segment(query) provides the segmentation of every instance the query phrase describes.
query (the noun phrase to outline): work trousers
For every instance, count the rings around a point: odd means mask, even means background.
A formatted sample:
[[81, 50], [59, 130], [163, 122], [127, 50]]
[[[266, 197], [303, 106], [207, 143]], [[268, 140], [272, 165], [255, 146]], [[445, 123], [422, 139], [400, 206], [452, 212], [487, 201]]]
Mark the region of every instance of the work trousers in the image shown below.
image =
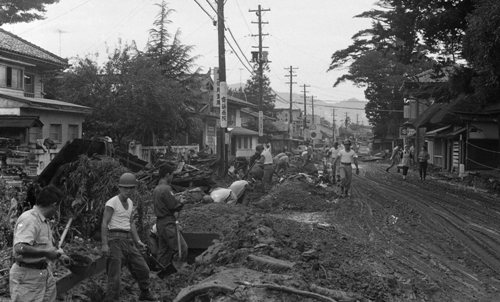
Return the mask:
[[403, 176], [406, 176], [408, 174], [409, 166], [402, 166], [403, 174]]
[[348, 165], [340, 164], [339, 170], [340, 180], [340, 184], [343, 189], [346, 193], [350, 190], [351, 186], [352, 178], [352, 165]]
[[[158, 219], [157, 222], [158, 250], [158, 261], [165, 267], [172, 263], [175, 255], [178, 255], [179, 249], [179, 244], [176, 224], [172, 221], [167, 219]], [[180, 245], [181, 251], [181, 258], [177, 257], [175, 260], [179, 262], [187, 262], [187, 252], [188, 248], [186, 243], [181, 233], [179, 232]]]
[[427, 170], [428, 162], [426, 161], [422, 161], [424, 162], [419, 162], [419, 170], [420, 178], [424, 180], [425, 180], [427, 174]]
[[106, 296], [105, 301], [119, 301], [121, 269], [123, 264], [127, 266], [132, 276], [138, 283], [140, 290], [143, 291], [149, 290], [150, 281], [149, 276], [150, 271], [144, 258], [135, 245], [134, 241], [130, 238], [113, 238], [110, 236], [108, 243], [110, 251], [107, 261], [107, 273], [108, 279]]
[[17, 302], [24, 302], [28, 301], [33, 302], [49, 302], [56, 301], [56, 282], [51, 271], [48, 269], [36, 269], [21, 267], [14, 263], [10, 270], [9, 284], [11, 299], [10, 301]]
[[271, 164], [265, 164], [263, 167], [264, 173], [263, 177], [263, 181], [264, 189], [266, 190], [270, 188], [272, 184], [272, 178], [274, 171], [273, 165]]

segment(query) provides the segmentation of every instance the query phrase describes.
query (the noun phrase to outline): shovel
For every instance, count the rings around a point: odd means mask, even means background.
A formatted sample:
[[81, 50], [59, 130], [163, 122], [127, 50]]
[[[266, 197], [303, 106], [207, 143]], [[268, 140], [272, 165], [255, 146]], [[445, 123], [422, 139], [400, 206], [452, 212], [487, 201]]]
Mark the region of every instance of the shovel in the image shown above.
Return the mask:
[[[61, 249], [68, 232], [71, 225], [74, 217], [78, 215], [83, 209], [84, 207], [84, 203], [80, 208], [79, 210], [74, 213], [73, 213], [72, 217], [70, 217], [61, 236], [58, 244], [58, 248]], [[78, 205], [80, 205], [82, 204], [82, 200], [80, 199], [75, 199], [72, 203], [71, 207], [73, 208]]]

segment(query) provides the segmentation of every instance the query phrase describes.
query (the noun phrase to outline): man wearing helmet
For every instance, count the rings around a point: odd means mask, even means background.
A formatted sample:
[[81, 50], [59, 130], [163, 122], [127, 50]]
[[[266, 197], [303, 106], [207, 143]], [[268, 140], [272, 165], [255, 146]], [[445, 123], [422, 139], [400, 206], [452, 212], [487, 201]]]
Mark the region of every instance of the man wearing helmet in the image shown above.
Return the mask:
[[139, 238], [133, 219], [133, 203], [130, 197], [136, 187], [137, 183], [135, 176], [130, 173], [123, 173], [119, 180], [119, 194], [110, 199], [106, 203], [101, 226], [102, 248], [102, 252], [107, 258], [107, 265], [106, 269], [108, 278], [106, 295], [104, 301], [119, 301], [120, 289], [120, 279], [122, 263], [126, 264], [129, 270], [138, 283], [141, 292], [139, 298], [140, 301], [156, 301], [156, 299], [149, 290], [150, 285], [149, 274], [150, 272], [145, 260], [137, 247], [145, 248], [145, 244]]
[[334, 165], [339, 167], [339, 172], [341, 180], [340, 181], [341, 190], [342, 190], [341, 194], [346, 197], [349, 195], [349, 191], [351, 186], [352, 176], [352, 163], [354, 163], [356, 167], [356, 174], [359, 174], [359, 170], [357, 158], [357, 155], [354, 150], [351, 149], [351, 141], [347, 139], [343, 142], [344, 150], [339, 151], [336, 159]]

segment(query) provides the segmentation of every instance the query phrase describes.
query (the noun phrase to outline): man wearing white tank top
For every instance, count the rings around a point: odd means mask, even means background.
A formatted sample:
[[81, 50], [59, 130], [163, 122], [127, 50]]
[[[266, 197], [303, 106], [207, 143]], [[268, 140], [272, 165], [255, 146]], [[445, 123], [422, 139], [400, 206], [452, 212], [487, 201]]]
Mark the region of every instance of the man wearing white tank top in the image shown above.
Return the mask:
[[126, 265], [131, 273], [138, 283], [141, 292], [139, 297], [139, 301], [157, 301], [156, 297], [153, 296], [149, 290], [150, 284], [149, 275], [150, 271], [143, 256], [138, 250], [137, 246], [144, 248], [145, 244], [139, 238], [133, 219], [133, 203], [130, 197], [136, 187], [137, 182], [135, 176], [130, 173], [125, 173], [120, 177], [119, 184], [120, 193], [107, 201], [105, 207], [101, 228], [102, 246], [102, 253], [107, 256], [107, 265], [106, 270], [108, 277], [106, 295], [104, 301], [120, 301], [120, 279], [122, 263]]

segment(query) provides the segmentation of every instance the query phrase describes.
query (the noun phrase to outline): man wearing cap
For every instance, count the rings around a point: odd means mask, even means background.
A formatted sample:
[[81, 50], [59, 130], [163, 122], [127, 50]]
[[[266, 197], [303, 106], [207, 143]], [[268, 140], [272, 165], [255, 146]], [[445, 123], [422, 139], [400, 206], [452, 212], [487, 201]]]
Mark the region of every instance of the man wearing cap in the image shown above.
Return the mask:
[[126, 264], [132, 275], [138, 283], [141, 292], [139, 297], [139, 301], [157, 301], [156, 297], [153, 296], [149, 290], [150, 284], [149, 274], [150, 272], [145, 260], [136, 245], [142, 248], [147, 247], [139, 238], [133, 219], [133, 203], [130, 197], [136, 188], [137, 182], [135, 176], [130, 173], [123, 173], [119, 180], [119, 194], [108, 200], [105, 206], [101, 227], [102, 247], [102, 251], [104, 255], [108, 256], [106, 269], [108, 277], [106, 296], [104, 301], [119, 301], [120, 297], [120, 279], [122, 263]]
[[172, 193], [170, 185], [173, 177], [173, 173], [176, 169], [174, 165], [165, 164], [159, 168], [159, 181], [153, 192], [153, 196], [154, 212], [157, 218], [156, 222], [158, 242], [158, 260], [165, 269], [158, 274], [159, 277], [164, 277], [169, 268], [180, 249], [180, 257], [174, 260], [180, 265], [186, 263], [187, 259], [187, 245], [182, 235], [177, 228], [177, 219], [176, 214], [182, 209], [183, 205], [180, 201], [178, 201]]
[[16, 223], [14, 231], [13, 248], [13, 257], [15, 261], [10, 270], [9, 277], [9, 282], [11, 301], [17, 302], [28, 301], [56, 301], [56, 281], [53, 276], [49, 262], [61, 257], [63, 253], [61, 249], [58, 250], [53, 244], [53, 239], [50, 225], [48, 220], [56, 214], [59, 204], [63, 197], [63, 193], [55, 186], [50, 185], [41, 189], [36, 199], [36, 202], [33, 208], [21, 214]]
[[339, 165], [339, 172], [341, 180], [340, 182], [341, 188], [341, 196], [345, 197], [349, 196], [349, 191], [351, 186], [352, 176], [352, 163], [354, 163], [356, 167], [356, 174], [359, 174], [359, 169], [357, 159], [357, 154], [351, 148], [351, 144], [350, 140], [343, 141], [344, 149], [339, 151], [334, 165]]

